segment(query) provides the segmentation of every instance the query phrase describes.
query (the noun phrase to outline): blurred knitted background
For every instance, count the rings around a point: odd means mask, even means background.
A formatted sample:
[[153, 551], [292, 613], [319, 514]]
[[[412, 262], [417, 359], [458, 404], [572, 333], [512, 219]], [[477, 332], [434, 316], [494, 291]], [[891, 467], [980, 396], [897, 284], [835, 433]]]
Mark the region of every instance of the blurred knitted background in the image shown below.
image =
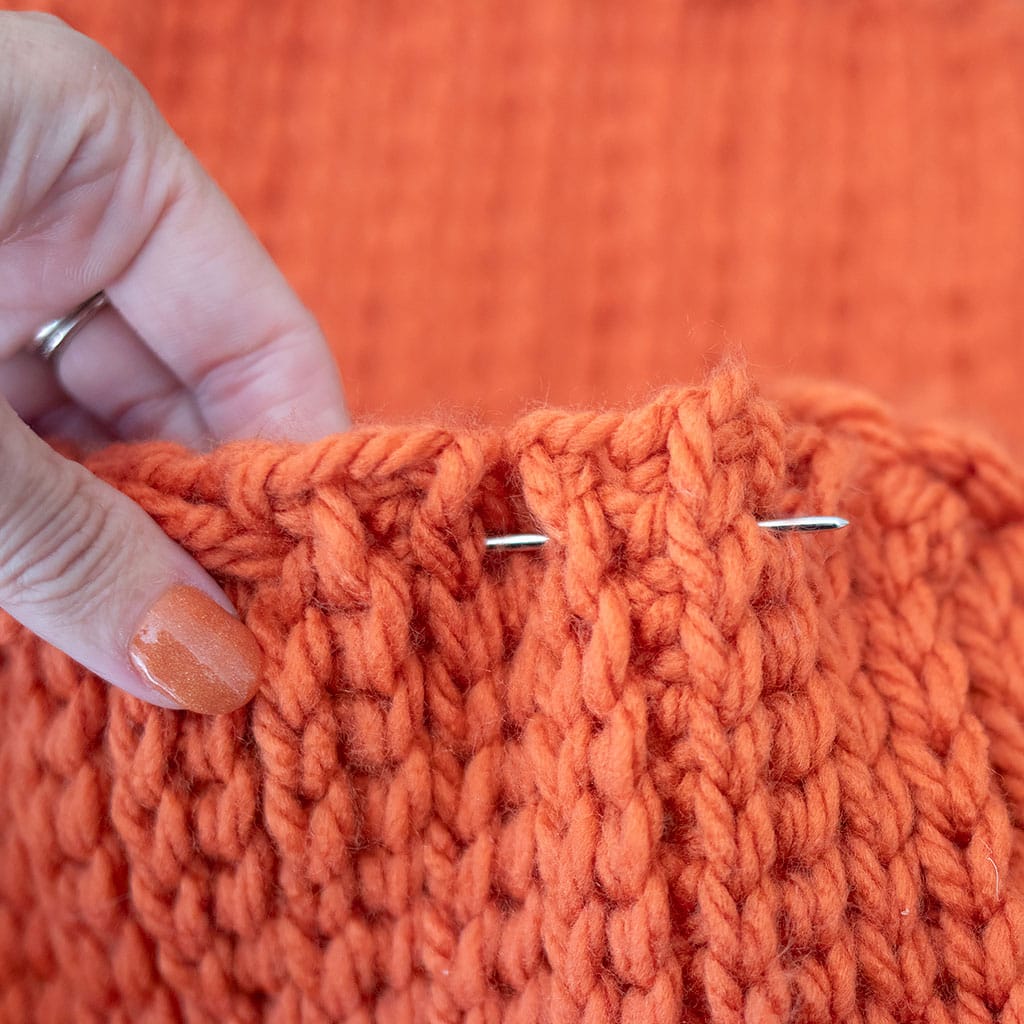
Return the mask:
[[338, 357], [354, 414], [387, 420], [461, 413], [499, 425], [537, 401], [593, 406], [637, 401], [654, 386], [697, 378], [730, 343], [744, 348], [759, 379], [808, 375], [867, 386], [912, 415], [948, 415], [995, 433], [1019, 455], [1024, 445], [1024, 123], [1024, 4], [1017, 0], [820, 0], [643, 0], [541, 0], [511, 4], [491, 0], [217, 0], [205, 4], [130, 0], [39, 0], [10, 6], [50, 9], [112, 50], [148, 87], [166, 116], [236, 203], [321, 322]]

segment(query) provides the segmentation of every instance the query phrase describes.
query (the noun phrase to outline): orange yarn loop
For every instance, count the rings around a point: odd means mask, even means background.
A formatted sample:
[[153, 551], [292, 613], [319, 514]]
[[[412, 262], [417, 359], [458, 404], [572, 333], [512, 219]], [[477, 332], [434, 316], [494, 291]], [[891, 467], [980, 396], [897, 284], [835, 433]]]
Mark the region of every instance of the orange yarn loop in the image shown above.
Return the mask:
[[[86, 463], [141, 504], [222, 582], [267, 654], [268, 678], [251, 706], [221, 719], [161, 711], [110, 689], [6, 618], [0, 618], [0, 984], [2, 1020], [182, 1021], [755, 1022], [1024, 1021], [1024, 932], [1019, 821], [1024, 797], [1024, 475], [991, 446], [944, 430], [903, 427], [862, 395], [820, 388], [792, 392], [777, 405], [757, 396], [743, 371], [729, 368], [701, 388], [665, 388], [640, 409], [597, 414], [539, 410], [505, 432], [416, 427], [363, 429], [306, 446], [246, 441], [201, 456], [164, 442], [114, 447]], [[756, 517], [827, 511], [854, 522], [842, 536], [779, 537], [757, 530]], [[554, 538], [542, 554], [485, 555], [484, 535], [534, 527]]]

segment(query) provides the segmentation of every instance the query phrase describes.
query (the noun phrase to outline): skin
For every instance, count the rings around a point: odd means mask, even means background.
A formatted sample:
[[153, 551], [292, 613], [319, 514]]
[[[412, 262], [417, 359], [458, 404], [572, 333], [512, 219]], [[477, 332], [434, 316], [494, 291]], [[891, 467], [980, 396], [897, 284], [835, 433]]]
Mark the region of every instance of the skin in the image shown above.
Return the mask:
[[[350, 427], [341, 382], [321, 331], [231, 204], [165, 122], [138, 81], [100, 46], [48, 15], [0, 13], [0, 556], [0, 608], [112, 684], [157, 705], [176, 705], [146, 685], [127, 654], [134, 626], [173, 584], [194, 586], [232, 612], [226, 596], [192, 558], [170, 540], [137, 505], [49, 447], [43, 435], [71, 437], [87, 448], [121, 439], [165, 438], [202, 449], [229, 439], [257, 436], [309, 441]], [[36, 329], [104, 289], [114, 307], [103, 311], [48, 363], [25, 349]]]

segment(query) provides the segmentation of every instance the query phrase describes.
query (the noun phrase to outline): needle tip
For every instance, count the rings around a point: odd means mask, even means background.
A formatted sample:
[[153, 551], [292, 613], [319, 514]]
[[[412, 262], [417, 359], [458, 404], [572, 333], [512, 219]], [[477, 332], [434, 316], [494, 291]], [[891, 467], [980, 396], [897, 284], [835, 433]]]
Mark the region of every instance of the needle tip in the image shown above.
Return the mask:
[[780, 519], [759, 521], [758, 526], [777, 532], [815, 532], [842, 529], [849, 525], [848, 520], [837, 516], [808, 516]]

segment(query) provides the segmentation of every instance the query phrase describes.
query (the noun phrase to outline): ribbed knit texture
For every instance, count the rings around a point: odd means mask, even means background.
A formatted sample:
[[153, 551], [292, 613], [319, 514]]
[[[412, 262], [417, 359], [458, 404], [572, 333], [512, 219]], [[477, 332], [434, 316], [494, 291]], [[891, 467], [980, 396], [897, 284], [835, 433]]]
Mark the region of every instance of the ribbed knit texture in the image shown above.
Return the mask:
[[[1024, 1022], [1024, 470], [963, 424], [1024, 444], [1024, 5], [1014, 0], [678, 0], [413, 3], [409, 0], [221, 0], [208, 4], [114, 0], [13, 0], [8, 6], [49, 7], [108, 46], [133, 70], [253, 225], [327, 331], [360, 429], [302, 449], [256, 441], [198, 456], [159, 442], [94, 454], [88, 465], [134, 498], [221, 580], [267, 653], [267, 679], [252, 706], [226, 719], [160, 712], [110, 689], [0, 615], [0, 1021], [433, 1024]], [[724, 343], [743, 346], [758, 379], [831, 378], [871, 388], [899, 412], [838, 386], [775, 387], [767, 402], [736, 367], [693, 389]], [[777, 537], [755, 527], [757, 515], [846, 514], [854, 526], [837, 536]], [[542, 528], [553, 541], [538, 554], [482, 554], [484, 534]], [[960, 427], [921, 427], [934, 413], [958, 417]]]
[[[971, 1022], [1024, 1020], [1024, 923], [1020, 819], [1024, 806], [1024, 474], [988, 444], [932, 428], [903, 427], [864, 396], [813, 388], [774, 404], [756, 396], [743, 370], [731, 367], [700, 388], [662, 390], [633, 410], [598, 414], [539, 410], [504, 432], [370, 427], [307, 446], [241, 442], [200, 457], [165, 442], [117, 448], [90, 457], [89, 467], [133, 497], [222, 581], [267, 654], [268, 678], [252, 705], [219, 719], [155, 709], [109, 688], [5, 618], [0, 628], [0, 1015], [4, 1021], [541, 1022]], [[841, 512], [856, 524], [840, 536], [784, 537], [757, 528], [757, 516]], [[533, 526], [553, 538], [542, 553], [484, 554], [485, 534]]]
[[799, 373], [860, 384], [915, 416], [953, 415], [1024, 447], [1019, 391], [1024, 375], [1024, 7], [1019, 0], [492, 0], [219, 0], [209, 4], [128, 0], [14, 0], [13, 6], [49, 7], [102, 41], [130, 66], [254, 226], [323, 324], [340, 362], [355, 412], [392, 419], [459, 407], [503, 427], [532, 403], [637, 403], [649, 386], [698, 381], [728, 343], [742, 344], [762, 378]]

